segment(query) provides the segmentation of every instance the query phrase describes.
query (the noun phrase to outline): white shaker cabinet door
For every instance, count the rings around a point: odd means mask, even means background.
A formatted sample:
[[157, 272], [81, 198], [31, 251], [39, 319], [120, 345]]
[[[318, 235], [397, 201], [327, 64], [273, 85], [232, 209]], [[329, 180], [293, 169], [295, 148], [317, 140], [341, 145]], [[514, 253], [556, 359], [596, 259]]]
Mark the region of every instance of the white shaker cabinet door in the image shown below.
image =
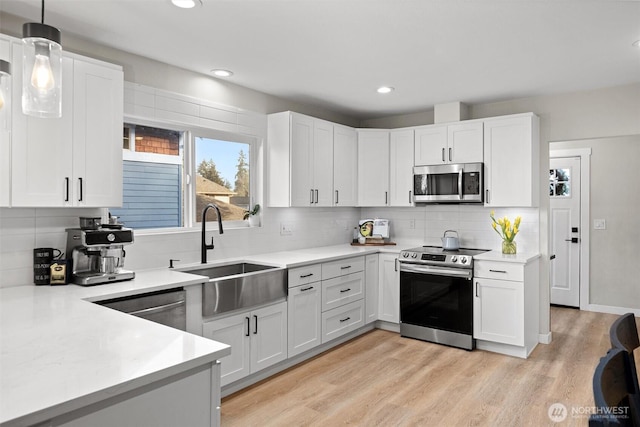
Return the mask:
[[358, 206], [387, 206], [389, 203], [389, 131], [383, 130], [358, 130]]
[[357, 177], [358, 151], [357, 134], [355, 129], [344, 126], [334, 125], [333, 182], [334, 180], [334, 206], [345, 206], [352, 207], [357, 205], [358, 175]]
[[399, 324], [400, 320], [400, 280], [398, 258], [398, 254], [386, 254], [380, 253], [379, 258], [380, 276], [379, 274], [380, 285], [379, 292], [378, 319], [389, 322]]
[[[12, 137], [11, 162], [11, 205], [17, 207], [62, 207], [74, 205], [72, 160], [73, 152], [72, 132], [73, 128], [73, 60], [65, 56], [62, 61], [62, 118], [40, 118], [24, 115], [22, 111], [20, 95], [13, 100], [12, 119], [13, 133]], [[20, 71], [22, 62], [22, 47], [14, 42], [12, 69]], [[22, 72], [15, 72], [12, 74], [14, 94], [22, 94]]]
[[95, 207], [122, 207], [123, 175], [122, 146], [123, 112], [123, 72], [119, 69], [113, 69], [76, 59], [74, 63], [74, 79], [73, 164], [76, 205]]
[[313, 158], [312, 172], [313, 176], [314, 206], [332, 206], [334, 200], [333, 187], [333, 169], [334, 131], [332, 123], [322, 120], [314, 119]]
[[495, 342], [520, 346], [524, 346], [524, 282], [479, 278], [474, 282], [474, 338]]
[[256, 372], [283, 360], [287, 359], [287, 303], [285, 302], [252, 311], [250, 320], [251, 326], [251, 373]]
[[288, 357], [292, 357], [303, 352], [315, 347], [320, 344], [322, 339], [321, 332], [321, 290], [320, 281], [308, 284], [289, 289], [288, 300]]
[[371, 255], [366, 255], [365, 260], [365, 323], [370, 323], [378, 320], [378, 308], [379, 286], [379, 254], [373, 254]]
[[249, 375], [251, 372], [250, 346], [251, 342], [250, 335], [250, 312], [244, 313], [209, 322], [204, 323], [203, 328], [203, 337], [208, 338], [231, 346], [231, 354], [220, 359], [221, 365], [221, 385], [223, 386]]
[[389, 158], [390, 182], [390, 192], [389, 201], [390, 206], [414, 206], [412, 194], [413, 190], [414, 139], [414, 130], [403, 130], [401, 131], [390, 131], [390, 154]]
[[314, 200], [313, 187], [313, 151], [314, 119], [310, 117], [294, 113], [291, 113], [290, 120], [290, 144], [291, 155], [290, 159], [291, 177], [291, 197], [290, 202], [291, 206], [311, 206]]

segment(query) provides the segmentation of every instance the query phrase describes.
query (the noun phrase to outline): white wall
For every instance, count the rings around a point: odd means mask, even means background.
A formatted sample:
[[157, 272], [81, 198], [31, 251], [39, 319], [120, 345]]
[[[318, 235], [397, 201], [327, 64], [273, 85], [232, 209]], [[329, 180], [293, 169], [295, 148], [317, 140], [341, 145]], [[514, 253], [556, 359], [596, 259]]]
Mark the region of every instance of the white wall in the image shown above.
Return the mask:
[[[607, 138], [587, 139], [563, 142], [555, 142], [550, 145], [552, 149], [591, 148], [590, 167], [591, 175], [590, 198], [590, 282], [589, 303], [602, 306], [640, 309], [640, 289], [635, 268], [638, 262], [638, 254], [640, 238], [640, 175], [637, 170], [640, 157], [640, 135]], [[594, 219], [606, 219], [606, 230], [595, 230], [592, 225]]]

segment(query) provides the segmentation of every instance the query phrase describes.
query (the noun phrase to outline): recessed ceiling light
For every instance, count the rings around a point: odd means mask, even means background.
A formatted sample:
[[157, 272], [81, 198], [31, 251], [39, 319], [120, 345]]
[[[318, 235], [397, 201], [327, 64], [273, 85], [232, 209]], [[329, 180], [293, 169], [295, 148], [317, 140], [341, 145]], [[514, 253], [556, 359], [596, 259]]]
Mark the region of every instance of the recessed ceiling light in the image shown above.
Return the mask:
[[392, 92], [394, 89], [393, 87], [383, 86], [381, 88], [380, 86], [377, 90], [378, 93], [385, 94]]
[[635, 41], [632, 45], [633, 46], [639, 48], [640, 48], [640, 40]]
[[186, 9], [195, 7], [198, 4], [202, 5], [202, 1], [200, 0], [171, 0], [172, 4], [180, 8], [184, 8]]
[[233, 75], [233, 72], [223, 69], [213, 69], [215, 70], [211, 70], [211, 73], [216, 76], [219, 77], [229, 77]]

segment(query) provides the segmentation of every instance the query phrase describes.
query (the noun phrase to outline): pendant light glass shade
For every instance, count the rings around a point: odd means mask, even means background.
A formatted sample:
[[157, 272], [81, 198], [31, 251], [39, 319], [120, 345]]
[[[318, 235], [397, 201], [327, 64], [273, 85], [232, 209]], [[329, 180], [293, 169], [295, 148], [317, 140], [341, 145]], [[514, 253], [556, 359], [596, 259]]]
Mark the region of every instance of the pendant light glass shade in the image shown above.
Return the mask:
[[44, 118], [59, 118], [62, 114], [61, 98], [62, 88], [62, 48], [60, 42], [60, 31], [53, 27], [38, 23], [25, 23], [23, 27], [22, 108], [24, 114]]
[[0, 131], [8, 130], [10, 122], [11, 98], [12, 89], [11, 84], [11, 63], [0, 59]]

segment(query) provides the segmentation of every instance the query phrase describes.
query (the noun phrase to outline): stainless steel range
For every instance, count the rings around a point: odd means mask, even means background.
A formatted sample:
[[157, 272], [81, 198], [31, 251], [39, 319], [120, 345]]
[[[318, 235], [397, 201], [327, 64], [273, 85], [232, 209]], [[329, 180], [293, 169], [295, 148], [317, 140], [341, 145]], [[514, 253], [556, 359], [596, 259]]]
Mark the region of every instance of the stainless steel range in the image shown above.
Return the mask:
[[400, 258], [400, 331], [402, 336], [438, 343], [471, 350], [476, 346], [473, 337], [473, 257], [488, 250], [461, 248], [454, 251], [444, 250], [440, 247], [432, 246], [423, 246], [401, 251]]

